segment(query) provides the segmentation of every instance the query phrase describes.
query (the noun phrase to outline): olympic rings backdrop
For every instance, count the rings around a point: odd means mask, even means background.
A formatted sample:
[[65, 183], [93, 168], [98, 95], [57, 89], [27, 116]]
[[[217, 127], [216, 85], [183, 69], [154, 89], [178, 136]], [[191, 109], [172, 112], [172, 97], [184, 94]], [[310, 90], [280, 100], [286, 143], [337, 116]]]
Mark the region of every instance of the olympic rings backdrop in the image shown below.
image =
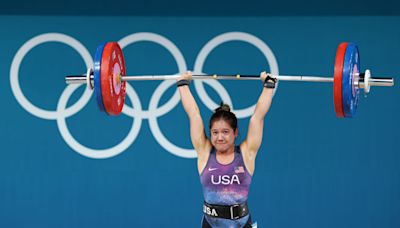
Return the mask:
[[[128, 74], [174, 74], [188, 70], [201, 73], [257, 74], [264, 70], [274, 73], [332, 76], [336, 48], [340, 42], [351, 41], [359, 44], [362, 70], [371, 69], [373, 76], [389, 76], [398, 80], [400, 52], [400, 17], [263, 17], [253, 18], [115, 17], [10, 17], [2, 16], [0, 22], [3, 33], [1, 40], [1, 67], [0, 96], [1, 100], [0, 227], [199, 227], [202, 214], [202, 191], [196, 167], [195, 153], [190, 143], [188, 120], [181, 105], [174, 81], [133, 82], [128, 84], [126, 104], [120, 117], [110, 117], [98, 111], [92, 92], [84, 86], [65, 84], [64, 76], [70, 74], [83, 74], [93, 63], [93, 58], [97, 45], [103, 41], [118, 41], [124, 51]], [[258, 156], [249, 201], [252, 215], [261, 227], [400, 227], [400, 153], [397, 147], [399, 140], [400, 93], [397, 85], [392, 88], [373, 88], [366, 98], [362, 97], [355, 119], [337, 119], [334, 112], [332, 84], [316, 83], [281, 82], [275, 94], [273, 104], [266, 118], [263, 143]], [[190, 87], [199, 105], [206, 126], [214, 108], [222, 101], [231, 105], [239, 120], [239, 144], [246, 135], [248, 121], [262, 88], [261, 81], [194, 81]]]

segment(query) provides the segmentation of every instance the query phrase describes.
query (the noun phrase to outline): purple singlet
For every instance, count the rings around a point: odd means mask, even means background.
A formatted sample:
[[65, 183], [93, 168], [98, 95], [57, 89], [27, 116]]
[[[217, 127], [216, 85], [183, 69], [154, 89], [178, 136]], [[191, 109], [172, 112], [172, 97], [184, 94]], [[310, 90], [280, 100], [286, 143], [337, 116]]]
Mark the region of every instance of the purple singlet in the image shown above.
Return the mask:
[[[224, 205], [230, 205], [239, 204], [247, 201], [250, 183], [252, 177], [246, 169], [239, 146], [235, 146], [234, 159], [230, 164], [225, 165], [221, 164], [217, 161], [215, 148], [212, 148], [206, 166], [200, 175], [203, 191], [205, 201], [209, 204]], [[250, 215], [248, 215], [236, 220], [233, 220], [221, 218], [216, 218], [205, 214], [205, 217], [212, 227], [241, 227], [245, 225]]]

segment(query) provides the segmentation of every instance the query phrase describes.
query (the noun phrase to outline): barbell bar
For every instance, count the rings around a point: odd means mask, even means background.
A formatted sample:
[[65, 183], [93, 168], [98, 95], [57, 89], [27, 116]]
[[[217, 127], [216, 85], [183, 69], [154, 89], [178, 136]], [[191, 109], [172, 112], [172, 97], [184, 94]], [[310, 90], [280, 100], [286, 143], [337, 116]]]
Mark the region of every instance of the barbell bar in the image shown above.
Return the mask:
[[[126, 75], [125, 60], [120, 46], [115, 42], [101, 43], [97, 48], [95, 56], [94, 67], [87, 70], [86, 74], [82, 75], [68, 75], [65, 78], [67, 84], [86, 84], [90, 89], [94, 89], [98, 106], [100, 110], [105, 112], [110, 115], [117, 115], [121, 113], [125, 99], [125, 89], [127, 81], [164, 80], [176, 80], [181, 75], [138, 75], [130, 76]], [[344, 42], [340, 44], [337, 50], [336, 55], [334, 71], [334, 77], [313, 76], [303, 75], [276, 75], [267, 73], [268, 76], [274, 77], [281, 81], [323, 82], [333, 82], [334, 100], [334, 104], [336, 116], [340, 118], [347, 117], [353, 117], [357, 108], [359, 95], [359, 90], [363, 89], [365, 94], [369, 93], [371, 86], [394, 86], [394, 79], [386, 77], [371, 77], [371, 71], [367, 70], [363, 73], [359, 73], [360, 65], [360, 59], [357, 44]], [[193, 79], [241, 80], [260, 80], [259, 75], [238, 75], [194, 74]]]
[[[334, 77], [316, 76], [286, 75], [276, 75], [269, 73], [266, 74], [276, 78], [280, 81], [292, 81], [315, 82], [334, 82]], [[193, 79], [207, 79], [230, 80], [260, 80], [260, 75], [219, 75], [215, 74], [211, 75], [204, 74], [198, 75], [192, 75]], [[174, 80], [178, 79], [182, 75], [176, 74], [172, 75], [148, 75], [120, 76], [122, 81], [144, 81], [167, 80]], [[89, 87], [93, 89], [93, 74], [92, 70], [90, 74], [82, 75], [68, 75], [65, 79], [67, 84], [87, 84], [87, 77], [90, 81]], [[384, 77], [373, 78], [369, 77], [369, 86], [393, 86], [394, 82], [393, 78], [382, 78]], [[366, 89], [365, 84], [363, 77], [364, 74], [358, 74], [360, 78], [359, 84], [360, 88]], [[365, 91], [367, 94], [370, 91]]]

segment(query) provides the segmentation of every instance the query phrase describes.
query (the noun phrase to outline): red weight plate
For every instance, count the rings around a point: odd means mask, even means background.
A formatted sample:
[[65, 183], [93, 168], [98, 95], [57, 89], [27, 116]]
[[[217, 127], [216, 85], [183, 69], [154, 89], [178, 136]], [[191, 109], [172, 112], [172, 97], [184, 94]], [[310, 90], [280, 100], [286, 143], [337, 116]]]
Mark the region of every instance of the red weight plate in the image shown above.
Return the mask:
[[336, 114], [337, 117], [341, 118], [345, 117], [344, 116], [342, 101], [342, 77], [344, 60], [346, 49], [348, 45], [348, 43], [344, 42], [339, 45], [339, 46], [337, 50], [336, 55], [334, 70], [334, 80], [333, 84], [334, 100], [334, 106]]
[[110, 115], [117, 115], [121, 113], [124, 104], [126, 92], [126, 82], [121, 80], [121, 76], [126, 74], [125, 62], [122, 51], [120, 47], [117, 42], [108, 42], [105, 46], [103, 52], [101, 62], [101, 89], [104, 107], [106, 112]]

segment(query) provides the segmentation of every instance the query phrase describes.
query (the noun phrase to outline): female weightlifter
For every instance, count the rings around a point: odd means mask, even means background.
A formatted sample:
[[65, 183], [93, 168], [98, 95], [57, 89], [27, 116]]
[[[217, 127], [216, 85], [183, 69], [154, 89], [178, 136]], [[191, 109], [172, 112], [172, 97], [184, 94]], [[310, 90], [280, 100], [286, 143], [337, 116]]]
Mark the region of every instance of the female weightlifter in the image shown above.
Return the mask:
[[210, 140], [206, 135], [203, 123], [198, 106], [189, 89], [189, 84], [192, 78], [191, 71], [183, 74], [177, 80], [177, 84], [180, 94], [183, 107], [189, 118], [190, 124], [190, 135], [192, 143], [197, 153], [197, 164], [203, 190], [204, 198], [202, 228], [213, 227], [251, 227], [252, 222], [247, 204], [248, 194], [252, 176], [254, 172], [256, 156], [262, 142], [264, 118], [270, 107], [273, 96], [273, 92], [277, 79], [269, 76], [264, 72], [260, 73], [260, 78], [264, 86], [255, 108], [254, 112], [250, 119], [247, 136], [245, 140], [239, 145], [234, 144], [238, 133], [237, 118], [228, 105], [222, 104], [215, 111], [209, 120]]

